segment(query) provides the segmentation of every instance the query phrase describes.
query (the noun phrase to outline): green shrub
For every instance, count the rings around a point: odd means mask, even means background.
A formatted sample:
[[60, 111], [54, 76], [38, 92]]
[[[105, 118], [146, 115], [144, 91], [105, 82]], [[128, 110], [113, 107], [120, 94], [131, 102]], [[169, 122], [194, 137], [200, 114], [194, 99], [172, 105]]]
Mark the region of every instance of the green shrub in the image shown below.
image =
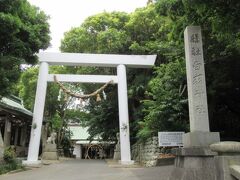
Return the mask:
[[16, 154], [13, 146], [8, 146], [10, 147], [5, 148], [3, 158], [6, 163], [13, 163], [17, 160], [15, 160], [16, 156]]
[[1, 165], [0, 163], [0, 175], [3, 174], [7, 173], [7, 172], [19, 169], [23, 169], [23, 166], [17, 162], [16, 157], [15, 149], [14, 146], [8, 146], [10, 147], [6, 147], [4, 151], [3, 157], [4, 161]]

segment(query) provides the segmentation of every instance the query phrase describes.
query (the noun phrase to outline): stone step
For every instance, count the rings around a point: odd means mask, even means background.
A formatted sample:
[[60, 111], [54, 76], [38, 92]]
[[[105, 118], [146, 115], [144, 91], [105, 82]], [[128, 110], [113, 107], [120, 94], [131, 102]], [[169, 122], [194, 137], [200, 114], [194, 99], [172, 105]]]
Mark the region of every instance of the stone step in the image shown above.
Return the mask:
[[230, 171], [231, 175], [232, 175], [239, 180], [240, 180], [240, 165], [234, 165], [230, 166]]

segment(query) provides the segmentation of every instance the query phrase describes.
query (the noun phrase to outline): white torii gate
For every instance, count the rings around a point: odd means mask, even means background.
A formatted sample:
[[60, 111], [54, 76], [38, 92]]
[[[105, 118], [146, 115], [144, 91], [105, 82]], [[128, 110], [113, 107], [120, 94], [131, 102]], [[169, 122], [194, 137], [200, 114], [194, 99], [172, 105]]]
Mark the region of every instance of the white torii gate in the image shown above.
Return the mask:
[[153, 66], [156, 59], [156, 55], [127, 55], [93, 54], [67, 53], [45, 53], [45, 52], [38, 55], [40, 64], [38, 80], [35, 100], [31, 133], [30, 141], [27, 160], [23, 162], [28, 165], [35, 164], [39, 164], [38, 158], [40, 141], [42, 124], [45, 101], [47, 86], [47, 82], [54, 82], [53, 74], [48, 74], [48, 65], [84, 66], [109, 67], [117, 67], [117, 76], [109, 75], [73, 75], [57, 74], [58, 81], [65, 82], [97, 83], [106, 83], [113, 79], [113, 83], [118, 83], [118, 93], [119, 115], [120, 138], [121, 158], [121, 164], [130, 164], [134, 161], [131, 161], [130, 147], [129, 128], [128, 101], [127, 93], [127, 89], [126, 66], [133, 68], [149, 68]]

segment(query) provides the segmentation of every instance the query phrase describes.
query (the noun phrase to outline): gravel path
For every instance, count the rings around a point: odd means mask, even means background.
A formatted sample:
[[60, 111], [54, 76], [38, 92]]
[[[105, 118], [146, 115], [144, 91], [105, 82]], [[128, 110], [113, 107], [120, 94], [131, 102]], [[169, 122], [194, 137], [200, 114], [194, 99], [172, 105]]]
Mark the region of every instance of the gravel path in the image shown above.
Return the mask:
[[137, 167], [139, 168], [132, 168], [110, 167], [105, 161], [101, 160], [68, 160], [59, 163], [48, 165], [44, 165], [40, 168], [34, 168], [34, 169], [21, 172], [13, 174], [0, 175], [0, 180], [167, 180], [172, 170], [172, 166], [165, 166], [149, 168]]

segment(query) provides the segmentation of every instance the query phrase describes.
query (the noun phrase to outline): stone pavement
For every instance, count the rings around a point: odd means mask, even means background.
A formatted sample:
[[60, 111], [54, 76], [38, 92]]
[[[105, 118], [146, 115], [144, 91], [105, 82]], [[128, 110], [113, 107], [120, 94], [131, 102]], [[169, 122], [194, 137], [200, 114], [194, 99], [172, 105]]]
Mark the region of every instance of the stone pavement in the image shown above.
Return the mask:
[[173, 166], [167, 166], [148, 168], [139, 167], [131, 168], [111, 167], [103, 160], [69, 160], [58, 163], [49, 165], [45, 165], [40, 168], [32, 168], [34, 169], [12, 174], [0, 175], [0, 180], [167, 180], [172, 170]]

